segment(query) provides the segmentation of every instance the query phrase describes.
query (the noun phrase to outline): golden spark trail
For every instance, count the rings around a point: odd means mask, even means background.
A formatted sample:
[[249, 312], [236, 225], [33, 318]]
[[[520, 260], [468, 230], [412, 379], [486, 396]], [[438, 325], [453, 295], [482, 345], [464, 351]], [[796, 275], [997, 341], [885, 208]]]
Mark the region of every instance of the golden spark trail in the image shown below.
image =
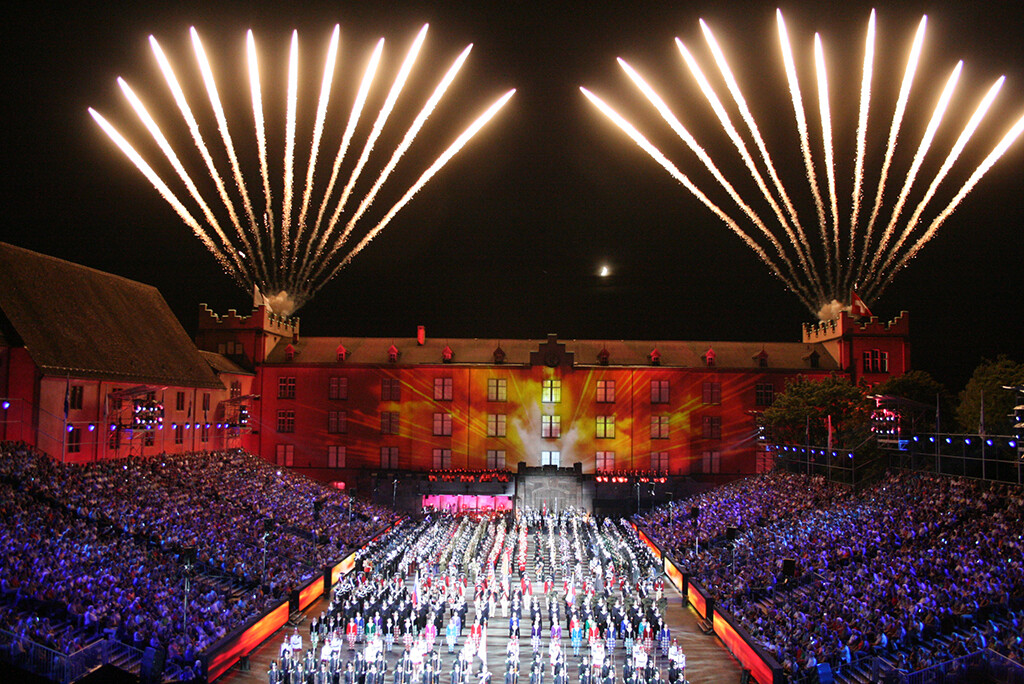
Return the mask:
[[87, 110], [101, 128], [149, 181], [174, 210], [186, 225], [190, 227], [194, 233], [220, 262], [225, 271], [233, 275], [240, 285], [247, 287], [247, 283], [242, 282], [237, 272], [230, 267], [223, 254], [198, 222], [189, 212], [173, 193], [124, 137], [100, 114], [91, 107]]
[[[213, 75], [212, 70], [199, 36], [195, 28], [191, 27], [190, 32], [194, 49], [202, 76], [212, 105], [219, 130], [227, 153], [234, 177], [235, 182], [241, 195], [244, 207], [250, 223], [250, 228], [254, 233], [258, 228], [246, 187], [239, 165]], [[251, 254], [253, 250], [245, 231], [239, 227], [238, 234], [244, 245], [247, 254]]]
[[894, 209], [890, 221], [883, 234], [869, 268], [869, 277], [881, 260], [884, 252], [895, 230], [895, 227], [920, 168], [929, 149], [937, 129], [941, 122], [955, 89], [963, 65], [962, 61], [957, 63], [947, 82], [916, 152], [913, 161]]
[[[744, 142], [733, 125], [720, 100], [703, 73], [696, 61], [680, 39], [675, 38], [676, 45], [706, 98], [713, 109], [727, 135], [733, 143], [762, 194], [773, 208], [780, 220], [785, 224], [785, 220], [782, 216], [781, 211], [774, 199]], [[760, 222], [759, 227], [770, 242], [790, 272], [794, 271], [793, 267], [785, 250], [774, 234]]]
[[[835, 251], [834, 278], [838, 278], [838, 272], [841, 267], [840, 262], [838, 210], [834, 161], [833, 143], [826, 68], [823, 49], [819, 33], [815, 33], [814, 40], [814, 50], [819, 99], [819, 107], [822, 123], [823, 143], [833, 231], [833, 240]], [[825, 293], [833, 298], [839, 296], [837, 292]]]
[[632, 125], [601, 99], [586, 88], [580, 87], [581, 92], [608, 118], [630, 137], [634, 142], [692, 194], [734, 232], [769, 268], [774, 274], [796, 293], [807, 306], [812, 306], [790, 280], [781, 271], [760, 245], [751, 238], [739, 225], [711, 200], [683, 173], [669, 160]]
[[[864, 174], [864, 161], [866, 150], [866, 136], [870, 103], [871, 85], [873, 70], [876, 14], [873, 8], [869, 18], [865, 47], [856, 142], [856, 155], [854, 171], [854, 183], [850, 224], [850, 251], [848, 255], [845, 280], [849, 281], [854, 269], [854, 251], [856, 243], [856, 234], [861, 205]], [[849, 289], [848, 281], [844, 289]]]
[[785, 231], [796, 252], [802, 267], [811, 273], [813, 279], [820, 284], [820, 279], [813, 261], [809, 263], [809, 247], [806, 253], [803, 248], [808, 247], [805, 234], [791, 201], [779, 177], [760, 132], [755, 119], [750, 110], [721, 48], [708, 25], [701, 18], [699, 22], [716, 63], [737, 106], [753, 138], [774, 186], [786, 208], [787, 214], [797, 235], [782, 216], [771, 197], [769, 201], [775, 211], [779, 222]]
[[[253, 107], [255, 134], [257, 139], [259, 160], [265, 200], [264, 221], [262, 229], [255, 230], [257, 254], [268, 277], [271, 272], [271, 264], [267, 262], [266, 255], [263, 245], [262, 233], [266, 232], [269, 250], [273, 252], [275, 248], [274, 228], [272, 218], [272, 197], [267, 160], [265, 125], [256, 46], [252, 31], [248, 29], [246, 38], [247, 48], [247, 60], [249, 75], [251, 96]], [[280, 272], [273, 274], [279, 279]]]
[[887, 275], [884, 281], [877, 289], [884, 289], [892, 280], [895, 275], [908, 263], [933, 236], [966, 196], [1024, 131], [1024, 116], [1022, 116], [1008, 132], [1000, 142], [978, 167], [957, 194], [934, 220], [926, 232], [900, 260]]
[[182, 115], [185, 120], [195, 144], [202, 157], [232, 223], [239, 234], [243, 231], [234, 207], [233, 203], [228, 195], [222, 179], [215, 165], [199, 129], [194, 116], [170, 64], [155, 38], [151, 34], [149, 38], [151, 46], [162, 72]]
[[321, 87], [307, 172], [305, 188], [297, 228], [297, 237], [305, 228], [306, 219], [313, 183], [316, 163], [323, 131], [337, 57], [340, 29], [340, 25], [335, 25], [328, 51]]
[[461, 53], [439, 83], [412, 125], [401, 140], [384, 169], [365, 198], [360, 203], [345, 227], [345, 234], [350, 233], [359, 219], [369, 209], [381, 187], [412, 143], [414, 139], [435, 109], [441, 98], [455, 79], [473, 48], [471, 43]]
[[295, 137], [296, 122], [298, 66], [298, 42], [297, 31], [293, 31], [290, 51], [288, 76], [284, 168], [283, 204], [281, 229], [282, 233], [282, 258], [290, 261], [290, 256], [295, 249], [290, 238], [292, 211]]
[[[781, 11], [777, 9], [777, 23], [784, 68], [789, 86], [808, 180], [816, 206], [819, 222], [820, 233], [823, 245], [827, 243], [826, 228], [824, 206], [818, 184], [809, 142], [808, 127], [790, 42]], [[826, 259], [830, 258], [826, 247]]]
[[617, 61], [630, 78], [662, 116], [672, 129], [686, 144], [694, 153], [752, 223], [767, 235], [771, 233], [756, 213], [742, 198], [731, 184], [722, 174], [708, 154], [678, 119], [664, 101], [654, 90], [639, 73], [634, 70], [624, 59], [618, 57]]
[[448, 163], [468, 142], [485, 125], [498, 113], [515, 93], [513, 88], [496, 101], [461, 134], [434, 162], [420, 177], [398, 202], [394, 205], [384, 217], [331, 272], [327, 279], [333, 278], [339, 270], [349, 263], [373, 238], [383, 230], [394, 217], [436, 173]]
[[[428, 27], [425, 23], [412, 45], [388, 96], [372, 127], [371, 132], [365, 144], [362, 152], [330, 220], [325, 235], [330, 235], [334, 231], [341, 213], [362, 170], [405, 84], [425, 39]], [[332, 252], [336, 252], [338, 246], [346, 241], [348, 237], [347, 231], [341, 237], [336, 245], [332, 248]]]
[[885, 273], [897, 254], [918, 224], [920, 217], [942, 181], [958, 158], [980, 124], [1001, 88], [1005, 80], [1005, 76], [1001, 76], [991, 87], [975, 111], [963, 130], [922, 199], [916, 208], [903, 231], [880, 270]]
[[927, 20], [927, 16], [922, 16], [915, 36], [899, 93], [887, 144], [885, 156], [880, 174], [876, 197], [872, 213], [864, 237], [864, 243], [859, 257], [856, 280], [860, 281], [863, 276], [863, 269], [866, 263], [871, 243], [871, 237], [882, 203], [886, 183], [892, 160], [898, 140], [899, 133], [909, 97], [909, 93], [915, 76], [923, 44]]

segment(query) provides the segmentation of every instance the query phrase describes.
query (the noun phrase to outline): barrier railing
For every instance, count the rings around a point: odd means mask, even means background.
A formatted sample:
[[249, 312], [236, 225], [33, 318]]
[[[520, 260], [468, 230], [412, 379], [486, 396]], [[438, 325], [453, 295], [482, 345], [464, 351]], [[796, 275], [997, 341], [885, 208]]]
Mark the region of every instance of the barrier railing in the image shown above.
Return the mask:
[[[141, 659], [141, 651], [112, 639], [99, 639], [70, 654], [65, 654], [7, 630], [0, 629], [0, 659], [9, 663], [25, 671], [59, 684], [71, 684], [102, 665], [113, 662], [123, 668], [138, 675], [138, 663]], [[136, 665], [133, 671], [130, 666], [126, 668], [120, 664], [133, 661]], [[130, 657], [121, 658], [122, 654]]]

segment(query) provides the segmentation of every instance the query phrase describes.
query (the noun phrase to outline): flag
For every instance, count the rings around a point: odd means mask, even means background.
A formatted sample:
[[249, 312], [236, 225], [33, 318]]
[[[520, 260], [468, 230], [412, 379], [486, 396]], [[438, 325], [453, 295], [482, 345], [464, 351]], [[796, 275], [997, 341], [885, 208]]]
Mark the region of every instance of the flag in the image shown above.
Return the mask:
[[860, 318], [871, 317], [872, 314], [865, 303], [855, 291], [851, 290], [850, 310], [850, 314], [855, 317]]
[[63, 406], [64, 416], [64, 420], [66, 424], [68, 417], [69, 413], [70, 397], [70, 379], [67, 375], [66, 384], [66, 388]]

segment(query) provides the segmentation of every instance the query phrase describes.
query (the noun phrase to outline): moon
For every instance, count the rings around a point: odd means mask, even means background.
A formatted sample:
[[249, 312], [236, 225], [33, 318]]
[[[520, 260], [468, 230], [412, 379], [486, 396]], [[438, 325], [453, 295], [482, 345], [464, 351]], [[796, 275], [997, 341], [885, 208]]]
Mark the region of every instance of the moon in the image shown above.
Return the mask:
[[600, 268], [599, 272], [599, 276], [604, 277], [606, 277], [610, 275], [610, 270], [608, 266], [603, 264]]

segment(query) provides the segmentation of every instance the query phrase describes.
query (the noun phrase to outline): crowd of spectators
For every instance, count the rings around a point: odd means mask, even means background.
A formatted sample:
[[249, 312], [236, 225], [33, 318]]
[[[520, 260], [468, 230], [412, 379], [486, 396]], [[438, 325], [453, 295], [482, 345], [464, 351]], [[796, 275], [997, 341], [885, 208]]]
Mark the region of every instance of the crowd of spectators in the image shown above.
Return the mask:
[[[140, 648], [151, 646], [167, 648], [167, 662], [186, 676], [195, 672], [197, 656], [220, 638], [281, 601], [345, 553], [398, 516], [236, 450], [73, 465], [60, 464], [22, 444], [0, 443], [0, 548], [7, 560], [0, 568], [0, 628], [67, 654], [98, 638], [113, 637]], [[186, 612], [185, 574], [190, 582]], [[195, 563], [187, 562], [194, 548]]]
[[[668, 543], [669, 553], [726, 608], [740, 618], [745, 628], [772, 653], [789, 673], [799, 676], [826, 662], [839, 670], [853, 666], [860, 657], [877, 655], [897, 669], [910, 672], [988, 647], [1021, 663], [1024, 652], [1024, 537], [1024, 490], [1015, 486], [922, 474], [892, 473], [859, 495], [839, 495], [819, 479], [779, 472], [721, 488], [694, 500], [688, 500], [639, 519], [655, 538]], [[719, 529], [739, 523], [740, 532], [735, 543], [718, 542], [701, 549], [672, 543], [692, 533], [690, 520], [673, 522], [674, 514], [693, 505], [701, 505], [701, 530], [712, 540]], [[787, 576], [785, 560], [795, 560], [796, 576]], [[752, 505], [760, 514], [737, 512]], [[671, 526], [685, 528], [678, 535]]]

